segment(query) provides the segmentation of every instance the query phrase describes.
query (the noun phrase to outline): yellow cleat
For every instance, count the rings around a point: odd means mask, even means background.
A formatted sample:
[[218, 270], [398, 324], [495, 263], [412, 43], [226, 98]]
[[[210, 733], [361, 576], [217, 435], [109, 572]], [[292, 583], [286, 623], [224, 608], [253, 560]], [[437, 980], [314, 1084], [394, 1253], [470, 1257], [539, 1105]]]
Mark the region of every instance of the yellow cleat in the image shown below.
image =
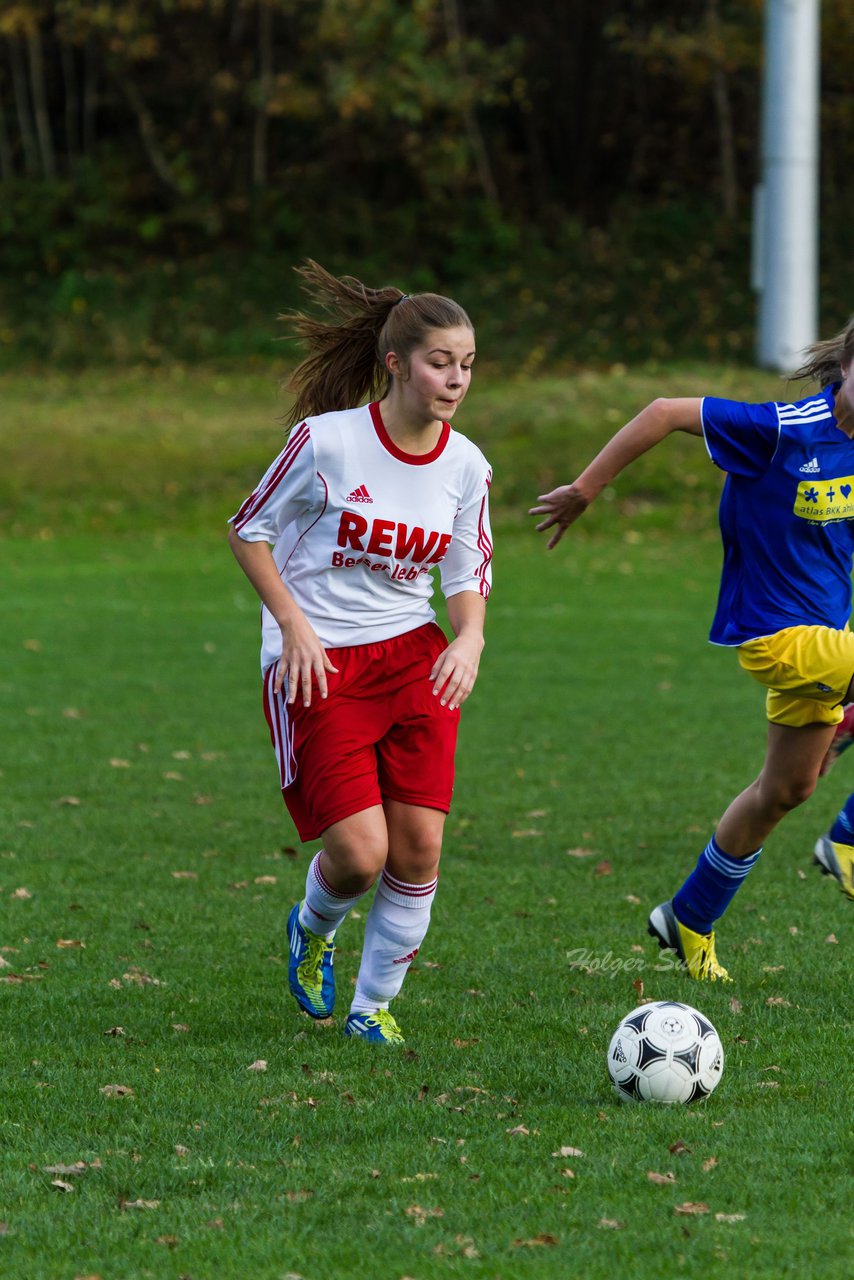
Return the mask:
[[661, 948], [673, 951], [682, 962], [689, 976], [695, 980], [728, 982], [732, 981], [726, 969], [719, 964], [716, 957], [714, 932], [704, 935], [694, 932], [681, 923], [675, 915], [670, 901], [655, 908], [650, 915], [648, 923], [648, 933], [657, 939]]
[[854, 898], [854, 846], [838, 843], [831, 840], [826, 834], [818, 839], [814, 851], [814, 863], [820, 866], [823, 874], [832, 875], [837, 879], [843, 892], [849, 897]]

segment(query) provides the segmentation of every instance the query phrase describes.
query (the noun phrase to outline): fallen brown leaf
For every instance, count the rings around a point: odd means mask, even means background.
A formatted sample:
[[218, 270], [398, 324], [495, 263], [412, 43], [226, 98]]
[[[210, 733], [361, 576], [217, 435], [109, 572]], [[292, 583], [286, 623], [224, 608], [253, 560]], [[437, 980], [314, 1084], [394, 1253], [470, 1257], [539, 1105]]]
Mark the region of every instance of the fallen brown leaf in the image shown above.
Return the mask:
[[732, 1223], [744, 1220], [747, 1215], [743, 1213], [728, 1214], [719, 1212], [715, 1214], [715, 1220], [719, 1222]]
[[247, 1070], [261, 1073], [267, 1071], [267, 1060], [259, 1059], [250, 1064], [247, 1068]]
[[594, 876], [598, 878], [609, 876], [612, 874], [612, 865], [609, 860], [606, 859], [599, 862], [594, 868]]
[[82, 941], [74, 939], [61, 939], [61, 938], [56, 941], [56, 947], [61, 949], [78, 948], [85, 948], [86, 944]]
[[593, 850], [581, 847], [567, 849], [565, 852], [567, 856], [581, 859], [593, 856]]
[[160, 980], [149, 975], [137, 966], [131, 966], [131, 968], [122, 975], [125, 982], [139, 986], [152, 985], [161, 986]]
[[444, 1216], [444, 1211], [440, 1208], [426, 1208], [414, 1203], [405, 1209], [406, 1215], [414, 1219], [416, 1226], [422, 1226], [430, 1218], [438, 1218]]
[[74, 1188], [72, 1184], [58, 1178], [52, 1180], [50, 1184], [53, 1187], [66, 1193], [74, 1192]]
[[667, 1148], [671, 1154], [680, 1155], [691, 1153], [691, 1148], [686, 1145], [683, 1140], [679, 1139]]
[[99, 1091], [106, 1096], [115, 1097], [123, 1097], [127, 1096], [131, 1097], [135, 1096], [134, 1089], [128, 1086], [115, 1083], [104, 1085]]
[[649, 1181], [656, 1185], [673, 1185], [676, 1181], [674, 1173], [670, 1171], [664, 1174], [653, 1171], [647, 1171], [646, 1175]]
[[519, 1238], [515, 1239], [511, 1242], [511, 1247], [517, 1248], [526, 1247], [531, 1247], [556, 1246], [559, 1242], [558, 1238], [550, 1234], [542, 1233], [532, 1238], [526, 1239]]
[[765, 1004], [770, 1007], [776, 1006], [783, 1007], [791, 1007], [791, 1003], [783, 997], [767, 997]]
[[585, 1152], [572, 1146], [561, 1146], [558, 1150], [551, 1153], [552, 1157], [558, 1158], [573, 1157], [583, 1157]]
[[596, 1225], [600, 1228], [605, 1229], [620, 1230], [625, 1228], [625, 1223], [619, 1220], [606, 1218], [601, 1218]]
[[701, 1202], [685, 1202], [674, 1207], [674, 1212], [679, 1215], [688, 1216], [693, 1216], [702, 1215], [710, 1212], [708, 1205]]
[[716, 1157], [710, 1157], [702, 1163], [702, 1171], [709, 1171], [716, 1167], [718, 1162]]
[[158, 1208], [160, 1204], [160, 1200], [156, 1200], [138, 1199], [131, 1201], [120, 1199], [119, 1204], [120, 1209], [125, 1210], [149, 1210]]
[[457, 1254], [470, 1259], [479, 1258], [480, 1254], [472, 1237], [457, 1234], [454, 1239], [455, 1248], [450, 1245], [441, 1242], [434, 1247], [433, 1253], [438, 1256], [452, 1256]]

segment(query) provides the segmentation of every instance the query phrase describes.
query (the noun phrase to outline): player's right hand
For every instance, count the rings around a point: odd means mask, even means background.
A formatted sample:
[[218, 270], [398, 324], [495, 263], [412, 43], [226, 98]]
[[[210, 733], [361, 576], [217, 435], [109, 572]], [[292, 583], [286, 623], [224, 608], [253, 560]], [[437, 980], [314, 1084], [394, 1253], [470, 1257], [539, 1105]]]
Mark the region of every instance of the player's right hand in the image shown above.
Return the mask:
[[282, 639], [282, 655], [278, 664], [274, 686], [278, 694], [287, 680], [287, 701], [289, 705], [295, 703], [301, 691], [301, 703], [307, 707], [311, 704], [314, 679], [321, 698], [325, 699], [328, 695], [327, 672], [338, 673], [316, 633], [303, 614], [280, 624]]

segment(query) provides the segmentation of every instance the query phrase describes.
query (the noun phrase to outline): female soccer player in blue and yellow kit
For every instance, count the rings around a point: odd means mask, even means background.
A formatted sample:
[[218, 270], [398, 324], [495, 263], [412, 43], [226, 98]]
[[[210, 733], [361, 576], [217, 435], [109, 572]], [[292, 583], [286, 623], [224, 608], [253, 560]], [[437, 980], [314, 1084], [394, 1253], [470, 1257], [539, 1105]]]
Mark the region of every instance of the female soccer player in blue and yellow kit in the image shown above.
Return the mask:
[[[840, 334], [809, 348], [807, 362], [791, 376], [816, 380], [823, 390], [800, 401], [752, 404], [710, 397], [654, 400], [616, 434], [574, 482], [541, 496], [530, 514], [542, 517], [537, 530], [553, 530], [547, 547], [554, 548], [566, 530], [625, 467], [677, 429], [703, 438], [712, 461], [727, 473], [719, 513], [724, 555], [718, 602], [710, 634], [711, 643], [737, 648], [740, 665], [767, 688], [768, 741], [765, 761], [757, 778], [730, 803], [690, 876], [671, 900], [654, 908], [648, 928], [664, 947], [676, 952], [693, 978], [726, 981], [730, 977], [716, 959], [714, 927], [761, 853], [763, 842], [783, 817], [811, 795], [846, 702], [854, 701], [854, 635], [849, 630], [854, 550], [854, 316]], [[835, 838], [818, 841], [815, 859], [854, 898], [854, 847]]]

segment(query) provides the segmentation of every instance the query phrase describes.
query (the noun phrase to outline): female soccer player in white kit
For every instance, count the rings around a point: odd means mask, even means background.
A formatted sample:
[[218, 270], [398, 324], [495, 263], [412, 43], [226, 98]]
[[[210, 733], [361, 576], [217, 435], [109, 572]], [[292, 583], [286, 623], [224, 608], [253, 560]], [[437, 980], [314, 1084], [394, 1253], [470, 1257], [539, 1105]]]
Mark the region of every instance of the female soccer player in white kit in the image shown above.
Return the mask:
[[[307, 293], [334, 318], [329, 322], [298, 313], [287, 318], [311, 351], [290, 380], [296, 396], [287, 444], [231, 521], [229, 540], [235, 556], [262, 600], [262, 669], [265, 713], [275, 749], [284, 799], [302, 840], [324, 842], [308, 868], [304, 899], [293, 907], [288, 922], [290, 988], [301, 1008], [316, 1019], [330, 1016], [334, 1007], [333, 938], [346, 915], [380, 877], [366, 923], [363, 953], [344, 1034], [382, 1043], [404, 1042], [389, 1007], [426, 935], [437, 884], [444, 822], [451, 800], [459, 709], [473, 689], [482, 649], [492, 552], [488, 505], [491, 469], [479, 449], [448, 423], [468, 390], [476, 345], [471, 322], [459, 304], [435, 294], [406, 295], [392, 287], [371, 290], [349, 276], [337, 279], [311, 260], [300, 272]], [[449, 644], [431, 609], [432, 570], [438, 567], [454, 639]]]

